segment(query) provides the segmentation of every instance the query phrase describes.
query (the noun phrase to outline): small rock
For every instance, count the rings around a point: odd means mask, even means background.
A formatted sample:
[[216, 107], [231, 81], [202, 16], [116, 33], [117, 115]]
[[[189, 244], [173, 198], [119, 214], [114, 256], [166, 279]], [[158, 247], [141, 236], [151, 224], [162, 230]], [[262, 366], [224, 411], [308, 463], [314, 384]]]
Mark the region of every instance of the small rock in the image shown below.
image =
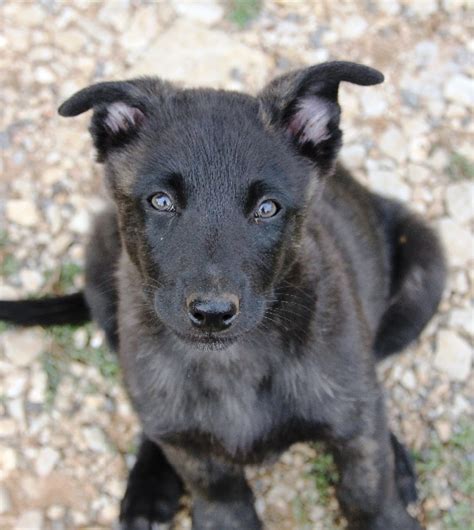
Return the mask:
[[9, 398], [15, 398], [21, 395], [25, 389], [27, 384], [27, 375], [24, 373], [18, 372], [14, 372], [5, 377], [5, 395]]
[[438, 8], [437, 0], [416, 0], [416, 2], [409, 2], [409, 11], [421, 17], [429, 16], [437, 12]]
[[6, 207], [6, 217], [11, 221], [22, 226], [31, 227], [37, 225], [40, 221], [40, 217], [39, 212], [36, 206], [32, 201], [23, 199], [12, 199], [7, 202]]
[[467, 309], [454, 309], [450, 312], [449, 317], [449, 325], [459, 329], [467, 334], [474, 335], [474, 311], [471, 307]]
[[454, 266], [466, 266], [470, 260], [474, 258], [474, 240], [473, 235], [470, 231], [454, 221], [453, 219], [447, 218], [443, 218], [438, 223], [438, 229], [446, 249], [448, 249], [447, 256], [448, 263]]
[[33, 329], [20, 330], [16, 330], [8, 331], [2, 335], [1, 339], [6, 357], [15, 365], [21, 367], [28, 366], [43, 352], [45, 347], [44, 340], [44, 335], [40, 331]]
[[34, 77], [36, 81], [42, 84], [49, 84], [55, 81], [55, 76], [53, 72], [48, 68], [44, 66], [38, 66], [34, 71]]
[[365, 32], [368, 26], [367, 22], [362, 16], [354, 15], [345, 20], [340, 28], [339, 32], [341, 37], [345, 39], [356, 39], [362, 36]]
[[48, 508], [47, 513], [47, 517], [51, 520], [58, 520], [64, 517], [66, 512], [64, 506], [58, 505], [53, 505]]
[[403, 386], [409, 390], [413, 390], [415, 389], [417, 385], [417, 381], [415, 375], [412, 370], [406, 370], [401, 378], [401, 382]]
[[38, 475], [43, 477], [49, 475], [54, 468], [60, 457], [59, 452], [51, 448], [48, 447], [40, 449], [40, 450], [36, 460], [35, 469]]
[[189, 18], [197, 22], [200, 22], [209, 25], [215, 24], [221, 20], [224, 14], [223, 7], [214, 0], [201, 0], [198, 2], [188, 2], [181, 0], [173, 0], [172, 4], [177, 14], [181, 16]]
[[27, 269], [22, 269], [19, 274], [20, 280], [24, 289], [29, 293], [33, 293], [38, 291], [41, 286], [43, 282], [43, 277], [38, 271]]
[[361, 103], [363, 112], [366, 116], [370, 118], [374, 118], [379, 117], [385, 114], [388, 106], [386, 101], [382, 95], [374, 93], [370, 94], [367, 92], [363, 92], [360, 96]]
[[452, 430], [450, 422], [449, 422], [445, 420], [440, 420], [435, 423], [435, 428], [441, 441], [444, 443], [450, 440]]
[[369, 169], [369, 176], [368, 176], [371, 189], [376, 192], [383, 194], [392, 196], [406, 202], [410, 199], [411, 193], [410, 189], [400, 178], [394, 171], [389, 171], [381, 169]]
[[[1, 418], [0, 421], [0, 438], [4, 438], [5, 437], [7, 438], [15, 435], [17, 431], [17, 427], [16, 423], [13, 419], [9, 418]], [[1, 455], [0, 458], [1, 460]]]
[[0, 485], [0, 514], [4, 514], [8, 512], [12, 509], [12, 506], [9, 492], [8, 491], [4, 485]]
[[129, 23], [128, 28], [122, 36], [122, 40], [126, 43], [128, 49], [142, 49], [149, 45], [153, 38], [160, 33], [159, 30], [157, 17], [153, 6], [139, 8]]
[[401, 131], [398, 127], [390, 126], [382, 135], [379, 142], [379, 146], [382, 152], [390, 157], [400, 163], [404, 162], [407, 158], [407, 142]]
[[82, 235], [89, 233], [91, 221], [89, 213], [86, 210], [82, 209], [75, 213], [75, 214], [72, 218], [69, 226], [72, 231]]
[[446, 189], [446, 202], [449, 215], [457, 221], [464, 224], [474, 218], [474, 183], [470, 182], [463, 182], [461, 183], [451, 184]]
[[91, 427], [87, 427], [82, 430], [86, 442], [88, 446], [92, 451], [101, 452], [108, 452], [109, 449], [107, 440], [105, 435], [103, 431], [98, 427], [93, 426]]
[[444, 95], [446, 99], [455, 103], [463, 105], [471, 109], [474, 104], [474, 80], [464, 75], [457, 74], [448, 80], [444, 88]]
[[473, 352], [471, 346], [454, 332], [449, 330], [441, 330], [438, 335], [438, 339], [434, 364], [437, 369], [447, 374], [450, 379], [458, 381], [465, 381], [469, 376]]
[[367, 157], [367, 154], [365, 149], [362, 145], [354, 144], [343, 147], [341, 151], [341, 158], [344, 165], [349, 169], [355, 169], [363, 167]]
[[31, 403], [36, 403], [40, 404], [44, 403], [46, 397], [47, 383], [47, 377], [45, 371], [36, 372], [32, 375], [30, 383], [30, 389], [28, 395], [28, 401]]
[[42, 530], [43, 526], [43, 516], [41, 512], [37, 510], [32, 510], [25, 512], [19, 516], [14, 527], [14, 530]]
[[6, 477], [10, 472], [16, 468], [17, 464], [17, 457], [16, 453], [12, 448], [8, 447], [1, 447], [0, 452], [0, 479]]

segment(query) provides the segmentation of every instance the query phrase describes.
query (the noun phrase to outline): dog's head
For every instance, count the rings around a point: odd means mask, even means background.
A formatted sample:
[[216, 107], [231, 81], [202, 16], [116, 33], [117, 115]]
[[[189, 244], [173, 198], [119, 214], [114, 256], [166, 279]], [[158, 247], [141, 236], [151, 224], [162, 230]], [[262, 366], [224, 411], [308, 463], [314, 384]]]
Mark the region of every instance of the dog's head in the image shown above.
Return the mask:
[[384, 76], [369, 67], [346, 62], [332, 62], [296, 71], [274, 80], [256, 97], [225, 91], [179, 89], [170, 84], [151, 78], [96, 84], [75, 94], [59, 108], [61, 116], [75, 116], [93, 108], [91, 131], [100, 161], [105, 163], [107, 181], [117, 205], [124, 247], [141, 275], [143, 289], [159, 320], [185, 341], [225, 344], [259, 325], [275, 299], [274, 288], [296, 260], [306, 210], [321, 182], [332, 173], [341, 141], [338, 89], [341, 80], [367, 86], [380, 83]]

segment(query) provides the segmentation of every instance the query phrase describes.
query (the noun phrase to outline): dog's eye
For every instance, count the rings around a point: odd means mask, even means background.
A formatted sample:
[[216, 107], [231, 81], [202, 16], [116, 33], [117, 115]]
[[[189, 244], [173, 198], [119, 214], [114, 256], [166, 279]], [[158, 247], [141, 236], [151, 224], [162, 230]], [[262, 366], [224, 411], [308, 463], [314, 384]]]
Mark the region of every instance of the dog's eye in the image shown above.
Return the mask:
[[274, 201], [268, 199], [261, 202], [258, 207], [254, 214], [256, 219], [263, 218], [270, 218], [276, 215], [280, 208], [278, 204]]
[[171, 212], [176, 211], [172, 200], [169, 195], [163, 192], [159, 192], [152, 196], [149, 200], [151, 204], [156, 210], [164, 212]]

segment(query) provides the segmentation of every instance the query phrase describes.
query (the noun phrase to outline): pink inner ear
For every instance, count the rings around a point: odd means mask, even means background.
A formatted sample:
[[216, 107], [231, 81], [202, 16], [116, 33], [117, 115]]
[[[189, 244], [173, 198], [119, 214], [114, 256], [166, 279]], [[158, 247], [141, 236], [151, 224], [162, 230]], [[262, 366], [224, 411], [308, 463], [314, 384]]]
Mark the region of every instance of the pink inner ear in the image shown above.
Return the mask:
[[301, 99], [298, 105], [297, 110], [291, 119], [288, 128], [292, 136], [296, 137], [300, 143], [311, 141], [314, 145], [326, 140], [331, 136], [327, 127], [331, 118], [331, 114], [327, 101], [317, 96], [308, 96]]
[[120, 101], [110, 104], [107, 108], [107, 115], [104, 121], [107, 128], [114, 134], [121, 132], [125, 132], [139, 125], [144, 120], [144, 114], [137, 108]]

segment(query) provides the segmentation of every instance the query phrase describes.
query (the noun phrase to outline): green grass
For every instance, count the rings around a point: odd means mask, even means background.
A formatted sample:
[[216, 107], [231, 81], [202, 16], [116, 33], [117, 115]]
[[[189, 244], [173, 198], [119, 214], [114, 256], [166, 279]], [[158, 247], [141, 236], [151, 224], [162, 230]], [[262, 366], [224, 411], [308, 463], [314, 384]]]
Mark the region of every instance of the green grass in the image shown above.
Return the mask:
[[[42, 360], [43, 368], [47, 376], [48, 386], [48, 404], [52, 404], [56, 395], [58, 387], [63, 376], [69, 372], [69, 362], [74, 361], [89, 366], [94, 366], [105, 379], [113, 382], [117, 381], [119, 370], [117, 358], [105, 345], [98, 348], [93, 348], [90, 344], [90, 339], [95, 328], [90, 324], [84, 327], [88, 335], [87, 345], [83, 348], [77, 348], [74, 343], [74, 334], [79, 327], [73, 326], [52, 326], [47, 330], [51, 337], [52, 341], [50, 350], [44, 354]], [[96, 390], [93, 386], [85, 390], [89, 392]]]
[[448, 165], [447, 170], [448, 174], [451, 179], [456, 181], [461, 180], [474, 180], [474, 163], [469, 160], [465, 157], [459, 153], [454, 152], [451, 156]]
[[57, 288], [62, 292], [66, 292], [75, 289], [75, 281], [78, 276], [83, 274], [83, 268], [75, 263], [67, 263], [61, 266], [61, 268]]
[[12, 275], [16, 273], [20, 268], [20, 264], [18, 260], [11, 254], [5, 253], [0, 261], [0, 276], [7, 277]]
[[428, 522], [442, 521], [444, 530], [474, 530], [472, 503], [474, 495], [474, 424], [466, 417], [458, 425], [450, 440], [444, 444], [433, 434], [430, 444], [419, 453], [415, 455], [417, 471], [419, 478], [420, 497], [423, 499], [437, 494], [433, 487], [437, 482], [436, 475], [439, 473], [447, 477], [449, 486], [449, 493], [453, 498], [453, 506], [446, 512], [437, 509], [426, 514]]
[[246, 27], [253, 19], [257, 17], [261, 10], [262, 6], [262, 0], [229, 0], [228, 5], [228, 16], [230, 20], [240, 28]]
[[314, 480], [315, 485], [319, 495], [320, 502], [323, 506], [327, 506], [334, 495], [334, 487], [338, 478], [337, 472], [332, 455], [327, 452], [324, 447], [319, 444], [315, 444], [315, 449], [317, 450], [318, 454], [313, 463], [311, 474]]

